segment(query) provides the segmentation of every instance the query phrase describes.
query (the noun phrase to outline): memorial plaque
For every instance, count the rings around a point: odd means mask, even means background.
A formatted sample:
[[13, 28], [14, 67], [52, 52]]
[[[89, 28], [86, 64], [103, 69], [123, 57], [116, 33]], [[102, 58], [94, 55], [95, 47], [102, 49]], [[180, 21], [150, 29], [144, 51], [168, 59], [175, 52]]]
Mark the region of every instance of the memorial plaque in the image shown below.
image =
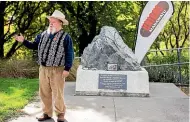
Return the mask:
[[117, 64], [107, 64], [107, 70], [110, 71], [117, 71], [118, 69], [118, 68]]
[[110, 89], [112, 90], [117, 89], [121, 89], [126, 90], [127, 88], [127, 75], [115, 74], [99, 74], [99, 83], [98, 88], [101, 89]]

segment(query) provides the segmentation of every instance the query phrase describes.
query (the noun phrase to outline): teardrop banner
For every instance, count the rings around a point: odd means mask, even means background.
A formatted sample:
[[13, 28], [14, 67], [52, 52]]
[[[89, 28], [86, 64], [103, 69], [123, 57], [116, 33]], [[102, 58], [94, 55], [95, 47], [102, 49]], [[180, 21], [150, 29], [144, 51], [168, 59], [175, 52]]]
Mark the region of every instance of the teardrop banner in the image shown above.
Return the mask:
[[140, 17], [138, 28], [138, 33], [136, 43], [135, 51], [135, 55], [139, 63], [141, 63], [141, 62], [148, 51], [152, 44], [155, 40], [165, 25], [172, 15], [174, 10], [173, 5], [174, 4], [170, 1], [149, 1], [144, 8]]

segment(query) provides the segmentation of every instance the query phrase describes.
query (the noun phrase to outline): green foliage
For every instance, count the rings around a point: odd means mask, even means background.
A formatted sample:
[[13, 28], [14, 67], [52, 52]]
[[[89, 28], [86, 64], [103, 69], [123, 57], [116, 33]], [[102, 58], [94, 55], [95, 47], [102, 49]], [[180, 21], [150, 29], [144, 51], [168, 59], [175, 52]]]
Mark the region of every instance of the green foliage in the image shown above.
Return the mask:
[[[103, 26], [107, 25], [108, 26], [112, 26], [116, 28], [118, 30], [124, 41], [130, 48], [134, 48], [134, 43], [136, 38], [137, 26], [136, 26], [138, 22], [138, 18], [140, 17], [141, 8], [142, 10], [141, 6], [138, 6], [139, 3], [138, 2], [134, 2], [124, 1], [126, 2], [122, 1], [124, 2], [110, 2], [104, 12], [99, 14], [100, 28]], [[143, 3], [142, 1], [141, 3]]]
[[[0, 54], [1, 56], [3, 52], [3, 57], [0, 58], [8, 58], [12, 57], [17, 50], [22, 50], [19, 54], [23, 53], [21, 52], [26, 52], [31, 55], [31, 54], [27, 49], [26, 51], [19, 47], [23, 46], [22, 45], [17, 43], [12, 37], [16, 34], [22, 33], [27, 40], [33, 40], [37, 33], [38, 33], [42, 32], [45, 28], [47, 24], [47, 22], [46, 15], [50, 15], [54, 9], [52, 6], [47, 3], [49, 2], [33, 2], [23, 1], [17, 2], [19, 1], [16, 1], [12, 2], [5, 2], [6, 4], [4, 14], [5, 12], [3, 19], [4, 17], [4, 32], [2, 33], [0, 33], [0, 37], [2, 36], [1, 40], [0, 41], [4, 46], [3, 51], [1, 48], [0, 50]], [[14, 56], [19, 58], [21, 58], [19, 56]], [[23, 56], [21, 56], [22, 59]]]
[[189, 84], [189, 66], [187, 63], [186, 65], [182, 65], [181, 68], [181, 74], [182, 72], [181, 78], [181, 82], [180, 80], [180, 76], [179, 72], [180, 73], [177, 65], [175, 66], [168, 66], [152, 67], [147, 67], [146, 70], [148, 71], [149, 75], [149, 81], [152, 82], [164, 82], [169, 83], [184, 84], [182, 85], [187, 84]]
[[[166, 66], [146, 67], [146, 69], [149, 74], [150, 82], [162, 82], [182, 84], [189, 84], [189, 64], [183, 64], [180, 66], [181, 68], [181, 80], [180, 82], [180, 77], [179, 72], [180, 74], [179, 66], [178, 65], [168, 66], [164, 65]], [[178, 58], [176, 53], [168, 53], [168, 55], [166, 56], [156, 55], [149, 58], [149, 64], [147, 61], [147, 65], [151, 65], [158, 64], [156, 65], [163, 64], [169, 64], [178, 63]], [[189, 57], [187, 56], [181, 55], [180, 59], [181, 63], [185, 62], [189, 62]]]
[[190, 22], [189, 13], [189, 8], [190, 6], [188, 1], [175, 1], [174, 4], [174, 12], [172, 16], [165, 26], [161, 33], [160, 33], [158, 37], [155, 41], [155, 42], [152, 46], [152, 48], [157, 49], [168, 49], [172, 48], [187, 47], [189, 46], [189, 40], [188, 42], [189, 34], [189, 20]]
[[[124, 41], [128, 46], [134, 50], [134, 45], [136, 38], [137, 30], [137, 26], [140, 15], [146, 3], [142, 1], [80, 1], [64, 1], [36, 2], [17, 1], [13, 2], [6, 2], [6, 6], [4, 18], [4, 34], [5, 40], [3, 52], [5, 58], [9, 52], [12, 51], [9, 56], [13, 59], [30, 60], [33, 58], [33, 51], [27, 49], [19, 44], [16, 46], [14, 46], [15, 42], [12, 37], [15, 33], [22, 32], [27, 40], [33, 40], [36, 35], [44, 30], [48, 26], [48, 22], [46, 18], [47, 15], [51, 15], [56, 8], [61, 11], [66, 15], [66, 19], [69, 20], [69, 26], [63, 26], [64, 30], [68, 32], [71, 36], [74, 44], [75, 56], [78, 56], [83, 50], [92, 40], [95, 35], [99, 34], [100, 30], [102, 26], [113, 26], [118, 30]], [[147, 55], [147, 63], [155, 64], [172, 63], [177, 63], [177, 56], [176, 51], [168, 52], [160, 51], [160, 49], [168, 49], [180, 47], [188, 47], [189, 45], [188, 36], [189, 38], [189, 6], [188, 2], [180, 1], [174, 1], [174, 13], [170, 20], [166, 25], [150, 49], [155, 49], [159, 50], [155, 57], [152, 53]], [[181, 53], [181, 62], [189, 62], [189, 54], [187, 50], [186, 51], [182, 50]], [[76, 72], [76, 66], [73, 70], [70, 80], [74, 80]], [[8, 75], [10, 73], [12, 69], [7, 68]], [[178, 69], [176, 65], [175, 71], [177, 74]], [[161, 70], [160, 72], [164, 72], [164, 69], [159, 69], [156, 71]], [[21, 71], [17, 70], [21, 74], [26, 74]], [[0, 48], [0, 57], [2, 52], [1, 47]], [[18, 75], [22, 77], [29, 75]], [[16, 77], [12, 72], [11, 76]], [[36, 75], [39, 70], [36, 69]]]
[[[81, 43], [85, 46], [92, 41], [93, 37], [99, 33], [101, 27], [106, 25], [115, 27], [117, 29], [127, 45], [134, 50], [134, 45], [136, 37], [137, 31], [137, 26], [140, 15], [144, 7], [146, 2], [140, 1], [134, 1], [136, 2], [128, 1], [116, 1], [112, 2], [106, 1], [90, 1], [56, 2], [24, 2], [22, 1], [18, 2], [12, 2], [6, 7], [5, 22], [5, 40], [6, 38], [4, 53], [5, 57], [10, 50], [15, 41], [11, 38], [14, 33], [22, 32], [27, 40], [33, 40], [37, 33], [41, 32], [46, 28], [48, 24], [46, 16], [49, 15], [56, 9], [60, 10], [66, 14], [66, 18], [69, 20], [70, 26], [64, 26], [64, 30], [68, 32], [71, 36], [73, 40], [75, 53], [78, 57], [79, 53], [79, 50], [84, 50], [79, 46]], [[178, 41], [179, 43], [178, 47], [182, 46], [188, 46], [187, 35], [189, 29], [188, 24], [189, 26], [189, 6], [188, 2], [174, 2], [174, 13], [172, 17], [156, 40], [151, 49], [161, 49], [177, 47]], [[32, 55], [32, 53], [24, 48], [18, 48], [23, 51], [16, 52], [15, 57], [22, 59], [27, 55]], [[86, 33], [87, 35], [84, 39], [80, 40], [79, 37]], [[12, 23], [8, 24], [12, 17], [13, 20]], [[21, 54], [22, 56], [16, 56]], [[92, 29], [95, 27], [97, 29]], [[91, 38], [86, 38], [89, 36]], [[21, 53], [25, 53], [24, 55]]]
[[21, 112], [20, 110], [32, 99], [38, 89], [38, 84], [37, 79], [16, 79], [0, 78], [0, 122], [4, 122], [7, 118], [20, 114]]

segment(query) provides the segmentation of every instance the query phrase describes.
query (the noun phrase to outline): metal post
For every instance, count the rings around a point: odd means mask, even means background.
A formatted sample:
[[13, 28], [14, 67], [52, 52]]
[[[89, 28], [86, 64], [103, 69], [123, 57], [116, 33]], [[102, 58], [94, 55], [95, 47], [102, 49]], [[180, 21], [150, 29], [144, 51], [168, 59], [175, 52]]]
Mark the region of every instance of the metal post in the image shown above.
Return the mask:
[[180, 83], [178, 84], [182, 84], [181, 69], [180, 58], [180, 50], [182, 49], [178, 48], [177, 50], [178, 62], [179, 74], [179, 79]]

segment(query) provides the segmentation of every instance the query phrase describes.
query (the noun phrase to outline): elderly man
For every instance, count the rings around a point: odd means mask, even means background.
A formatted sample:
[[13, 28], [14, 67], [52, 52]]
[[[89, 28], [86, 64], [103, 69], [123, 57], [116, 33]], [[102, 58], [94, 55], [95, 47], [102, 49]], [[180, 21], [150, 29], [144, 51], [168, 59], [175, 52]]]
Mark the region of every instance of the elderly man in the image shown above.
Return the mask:
[[23, 43], [26, 47], [30, 49], [34, 49], [38, 50], [38, 62], [40, 66], [39, 71], [39, 94], [41, 98], [42, 103], [43, 115], [37, 118], [39, 122], [40, 121], [44, 121], [48, 119], [51, 119], [53, 112], [52, 99], [52, 95], [54, 100], [55, 111], [58, 117], [57, 121], [60, 122], [64, 122], [64, 117], [66, 108], [64, 102], [64, 90], [65, 78], [69, 75], [69, 71], [72, 65], [74, 54], [72, 41], [71, 37], [67, 33], [62, 30], [62, 25], [68, 25], [68, 21], [65, 19], [65, 15], [56, 9], [52, 15], [53, 16], [48, 16], [49, 22], [49, 26], [47, 30], [37, 35], [34, 42], [30, 42], [24, 39], [23, 35], [17, 36], [16, 34], [14, 38], [18, 41]]

